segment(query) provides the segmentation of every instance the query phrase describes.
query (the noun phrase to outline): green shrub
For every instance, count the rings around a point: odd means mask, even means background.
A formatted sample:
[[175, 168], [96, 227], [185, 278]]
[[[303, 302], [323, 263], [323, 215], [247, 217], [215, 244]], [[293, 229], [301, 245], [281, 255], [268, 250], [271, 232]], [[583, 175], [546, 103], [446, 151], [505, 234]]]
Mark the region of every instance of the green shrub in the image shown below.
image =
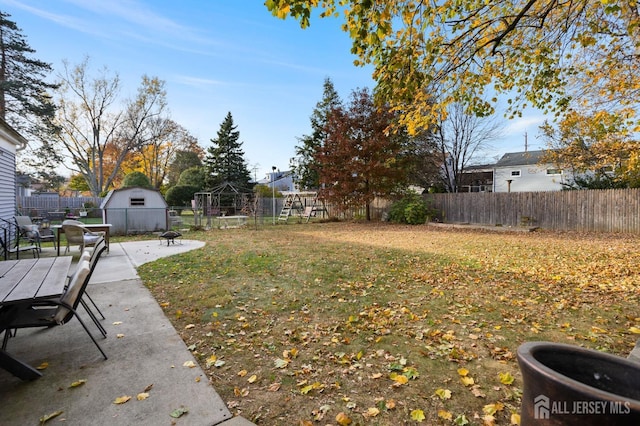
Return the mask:
[[189, 185], [177, 185], [168, 189], [165, 198], [168, 204], [173, 207], [190, 206], [194, 194], [200, 190], [197, 186]]
[[393, 204], [390, 209], [389, 216], [389, 220], [396, 223], [403, 223], [415, 225], [420, 224], [424, 224], [431, 213], [425, 200], [418, 193], [409, 193], [401, 199]]

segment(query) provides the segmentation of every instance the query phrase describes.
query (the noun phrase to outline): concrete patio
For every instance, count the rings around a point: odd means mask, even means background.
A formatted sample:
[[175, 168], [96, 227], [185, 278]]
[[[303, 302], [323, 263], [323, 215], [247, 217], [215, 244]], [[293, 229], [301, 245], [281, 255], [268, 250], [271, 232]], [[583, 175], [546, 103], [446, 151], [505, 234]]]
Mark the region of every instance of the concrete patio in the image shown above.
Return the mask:
[[[82, 308], [78, 311], [110, 359], [105, 360], [76, 319], [65, 325], [48, 329], [20, 330], [15, 338], [10, 339], [7, 351], [33, 366], [48, 365], [41, 371], [43, 376], [35, 381], [24, 382], [0, 369], [0, 425], [37, 425], [42, 417], [57, 412], [63, 412], [46, 423], [51, 425], [62, 421], [69, 425], [208, 425], [244, 426], [253, 424], [240, 417], [233, 417], [158, 304], [141, 282], [135, 267], [158, 258], [202, 247], [203, 243], [191, 240], [168, 246], [166, 242], [150, 241], [111, 244], [110, 252], [102, 255], [87, 290], [107, 318], [101, 322], [107, 330], [107, 338], [103, 339]], [[115, 399], [130, 395], [130, 400], [123, 404], [114, 404]], [[171, 416], [174, 410], [185, 409], [186, 413], [177, 418]], [[146, 399], [138, 400], [137, 395], [144, 392], [149, 393]], [[73, 388], [70, 384], [85, 379], [82, 385]], [[53, 254], [53, 248], [47, 248], [45, 255]], [[184, 367], [191, 360], [196, 367]]]

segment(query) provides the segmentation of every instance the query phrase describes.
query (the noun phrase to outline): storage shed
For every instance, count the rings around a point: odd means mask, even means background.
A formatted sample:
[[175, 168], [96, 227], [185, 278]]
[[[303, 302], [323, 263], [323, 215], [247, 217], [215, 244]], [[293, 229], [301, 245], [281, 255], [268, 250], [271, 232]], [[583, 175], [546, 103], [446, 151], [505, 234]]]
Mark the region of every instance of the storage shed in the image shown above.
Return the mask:
[[104, 199], [100, 206], [103, 213], [103, 222], [112, 224], [110, 233], [114, 235], [123, 235], [165, 231], [169, 229], [168, 205], [162, 195], [158, 190], [139, 187], [127, 187], [111, 190]]

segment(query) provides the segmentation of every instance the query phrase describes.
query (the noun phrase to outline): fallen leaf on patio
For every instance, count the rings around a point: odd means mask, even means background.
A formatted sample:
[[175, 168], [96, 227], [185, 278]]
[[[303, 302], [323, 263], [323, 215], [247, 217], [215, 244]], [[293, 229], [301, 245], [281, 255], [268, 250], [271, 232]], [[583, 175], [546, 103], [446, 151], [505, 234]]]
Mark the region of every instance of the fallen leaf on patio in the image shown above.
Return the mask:
[[121, 338], [125, 337], [125, 335], [121, 333], [120, 333], [116, 335], [117, 338]]
[[121, 325], [122, 323], [122, 321], [117, 321], [112, 323], [114, 324], [112, 325]]
[[127, 402], [131, 399], [131, 396], [123, 396], [116, 398], [113, 403], [116, 404], [123, 404]]
[[194, 361], [187, 361], [182, 365], [185, 367], [192, 368], [196, 367], [196, 365]]
[[84, 379], [79, 379], [81, 380], [74, 381], [74, 382], [70, 384], [69, 388], [74, 388], [83, 385], [88, 380]]
[[423, 410], [418, 409], [416, 410], [411, 411], [411, 419], [415, 421], [421, 422], [426, 419]]
[[44, 362], [42, 363], [38, 366], [35, 368], [38, 370], [43, 370], [47, 368], [49, 366], [48, 362]]
[[184, 407], [183, 407], [176, 409], [170, 413], [170, 416], [174, 418], [178, 418], [187, 413], [188, 413], [188, 409]]
[[138, 401], [141, 401], [146, 399], [150, 396], [149, 393], [143, 392], [144, 393], [139, 393], [136, 397]]
[[154, 384], [150, 384], [146, 387], [145, 388], [143, 392], [148, 392], [152, 389], [153, 385]]
[[51, 413], [41, 417], [39, 420], [41, 424], [43, 424], [48, 421], [62, 414], [64, 412], [62, 411], [58, 411]]

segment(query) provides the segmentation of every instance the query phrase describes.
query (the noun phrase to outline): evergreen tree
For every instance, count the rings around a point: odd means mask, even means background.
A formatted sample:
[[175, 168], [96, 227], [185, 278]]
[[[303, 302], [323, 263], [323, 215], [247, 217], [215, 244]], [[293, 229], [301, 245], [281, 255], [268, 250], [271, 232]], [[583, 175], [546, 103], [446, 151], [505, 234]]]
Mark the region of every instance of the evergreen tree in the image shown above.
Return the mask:
[[229, 112], [222, 123], [215, 139], [211, 139], [213, 146], [209, 147], [205, 158], [205, 182], [206, 188], [211, 189], [224, 183], [229, 183], [238, 188], [248, 188], [251, 177], [250, 172], [244, 159], [244, 153], [241, 147], [243, 142], [239, 142], [240, 132], [236, 130], [231, 113]]
[[57, 84], [47, 83], [44, 79], [52, 70], [51, 65], [33, 58], [35, 50], [30, 47], [17, 24], [9, 19], [11, 15], [0, 11], [0, 117], [30, 141], [29, 149], [22, 152], [20, 159], [21, 163], [36, 170], [39, 175], [55, 175], [54, 166], [62, 162], [62, 157], [53, 145], [49, 143], [49, 131], [55, 112], [55, 106], [48, 91], [58, 88]]
[[297, 139], [302, 144], [295, 147], [296, 157], [291, 159], [291, 166], [298, 185], [302, 189], [315, 189], [319, 188], [319, 166], [316, 158], [316, 154], [323, 145], [327, 136], [325, 129], [327, 118], [331, 111], [341, 106], [341, 101], [337, 92], [330, 78], [326, 78], [323, 85], [324, 88], [322, 100], [318, 102], [310, 118], [312, 131], [310, 135], [305, 135]]
[[30, 47], [17, 24], [9, 19], [10, 15], [0, 11], [0, 117], [6, 121], [19, 131], [38, 136], [43, 128], [41, 124], [52, 119], [55, 113], [55, 107], [47, 90], [57, 89], [58, 85], [45, 82], [44, 78], [52, 71], [51, 65], [30, 57], [36, 51]]

